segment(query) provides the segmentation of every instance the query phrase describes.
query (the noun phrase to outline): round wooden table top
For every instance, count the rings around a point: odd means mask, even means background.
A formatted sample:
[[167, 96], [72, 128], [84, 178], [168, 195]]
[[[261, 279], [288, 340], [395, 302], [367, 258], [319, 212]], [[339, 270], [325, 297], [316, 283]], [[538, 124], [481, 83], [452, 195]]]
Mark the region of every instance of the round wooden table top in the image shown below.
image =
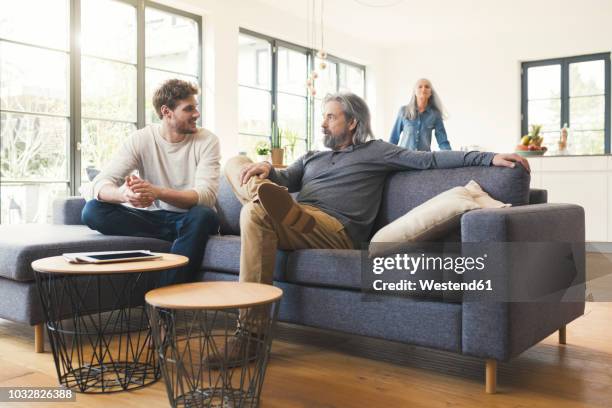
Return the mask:
[[129, 273], [150, 272], [170, 269], [183, 266], [187, 264], [189, 260], [187, 257], [181, 255], [166, 253], [153, 253], [157, 255], [162, 255], [162, 258], [145, 261], [135, 261], [94, 264], [82, 264], [70, 263], [62, 256], [57, 256], [40, 259], [32, 262], [31, 266], [35, 271], [52, 274], [112, 274]]
[[283, 291], [275, 286], [256, 283], [238, 282], [195, 282], [168, 286], [149, 291], [145, 296], [145, 301], [156, 307], [175, 309], [220, 309], [249, 307], [273, 302], [281, 298]]

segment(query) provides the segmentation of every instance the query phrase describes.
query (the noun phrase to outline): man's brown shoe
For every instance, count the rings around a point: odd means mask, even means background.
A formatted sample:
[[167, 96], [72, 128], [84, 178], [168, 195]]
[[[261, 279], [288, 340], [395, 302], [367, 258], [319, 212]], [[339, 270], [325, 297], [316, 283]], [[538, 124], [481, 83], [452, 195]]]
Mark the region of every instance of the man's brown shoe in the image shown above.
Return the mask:
[[227, 341], [227, 345], [221, 344], [215, 352], [210, 351], [205, 361], [206, 365], [213, 369], [217, 369], [222, 367], [229, 368], [239, 367], [245, 363], [253, 362], [256, 359], [258, 347], [263, 347], [261, 339], [255, 335], [240, 331]]
[[259, 186], [257, 192], [260, 202], [268, 214], [273, 220], [298, 232], [303, 233], [307, 233], [312, 232], [316, 224], [315, 218], [306, 212], [294, 201], [286, 188], [270, 183], [264, 183]]

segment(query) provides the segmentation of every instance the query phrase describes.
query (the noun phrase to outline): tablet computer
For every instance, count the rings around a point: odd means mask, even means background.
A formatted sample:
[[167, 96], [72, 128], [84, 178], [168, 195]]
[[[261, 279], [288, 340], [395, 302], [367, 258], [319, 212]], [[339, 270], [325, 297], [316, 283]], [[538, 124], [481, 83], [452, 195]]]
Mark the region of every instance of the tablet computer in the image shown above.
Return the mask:
[[161, 255], [153, 253], [147, 250], [133, 250], [131, 251], [110, 251], [96, 252], [74, 253], [67, 253], [63, 254], [64, 258], [69, 262], [74, 263], [104, 263], [117, 262], [140, 261], [158, 259], [162, 257]]

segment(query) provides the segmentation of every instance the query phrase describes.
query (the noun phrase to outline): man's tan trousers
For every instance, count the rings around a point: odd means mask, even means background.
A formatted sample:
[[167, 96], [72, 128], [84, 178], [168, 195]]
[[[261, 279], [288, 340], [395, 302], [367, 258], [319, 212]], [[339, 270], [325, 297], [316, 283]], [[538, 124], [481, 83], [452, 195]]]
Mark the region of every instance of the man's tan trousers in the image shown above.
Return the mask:
[[240, 282], [247, 282], [272, 283], [277, 249], [292, 250], [313, 248], [330, 249], [353, 249], [353, 244], [342, 224], [335, 218], [313, 206], [297, 204], [316, 219], [315, 229], [309, 233], [300, 233], [288, 227], [275, 222], [266, 212], [257, 199], [257, 187], [263, 183], [273, 183], [269, 180], [253, 176], [246, 184], [241, 185], [239, 177], [242, 167], [253, 162], [245, 156], [238, 156], [229, 160], [225, 167], [225, 175], [237, 197], [243, 205], [240, 216], [241, 240], [240, 267]]

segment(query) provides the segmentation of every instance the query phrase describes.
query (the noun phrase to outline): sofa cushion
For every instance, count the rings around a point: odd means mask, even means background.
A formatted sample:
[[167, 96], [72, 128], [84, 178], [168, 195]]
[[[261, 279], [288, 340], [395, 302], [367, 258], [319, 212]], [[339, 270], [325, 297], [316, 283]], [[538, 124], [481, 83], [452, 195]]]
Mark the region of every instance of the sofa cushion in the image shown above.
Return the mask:
[[0, 276], [17, 281], [31, 281], [35, 279], [30, 263], [41, 258], [60, 255], [66, 252], [75, 252], [148, 249], [153, 251], [166, 252], [170, 249], [170, 243], [165, 241], [151, 238], [115, 236], [105, 236], [82, 225], [16, 224], [18, 225], [0, 225]]
[[419, 171], [403, 171], [392, 174], [387, 179], [379, 212], [372, 232], [372, 236], [382, 227], [388, 224], [429, 199], [453, 187], [465, 185], [471, 180], [475, 180], [491, 197], [502, 202], [517, 206], [528, 204], [530, 176], [520, 165], [515, 168], [497, 167], [469, 167], [450, 169], [439, 169]]
[[[221, 235], [219, 236], [211, 236], [207, 243], [202, 264], [202, 270], [212, 270], [239, 275], [240, 259], [240, 236], [234, 235]], [[276, 267], [273, 275], [275, 280], [284, 280], [287, 260], [287, 253], [279, 250], [276, 257]]]
[[290, 252], [288, 256], [286, 274], [279, 280], [298, 284], [304, 284], [314, 286], [326, 286], [357, 290], [361, 290], [361, 252], [357, 250], [327, 249], [305, 249]]
[[221, 176], [220, 184], [217, 198], [216, 207], [220, 220], [220, 232], [224, 235], [239, 235], [240, 231], [240, 224], [239, 222], [242, 205], [235, 195], [230, 185], [225, 176]]
[[[362, 252], [358, 250], [324, 249], [306, 249], [293, 251], [277, 251], [276, 266], [273, 276], [275, 281], [318, 287], [331, 287], [358, 291], [362, 290], [361, 261]], [[230, 273], [235, 275], [239, 274], [240, 236], [214, 236], [209, 239], [203, 261], [202, 270]], [[440, 282], [459, 276], [454, 273], [450, 274], [439, 271], [430, 271], [430, 278]], [[441, 298], [443, 293], [435, 291], [415, 291], [411, 294], [415, 297], [428, 298]]]
[[[328, 286], [351, 289], [360, 290], [361, 272], [361, 255], [359, 250], [306, 249], [294, 251], [277, 251], [276, 266], [273, 276], [274, 280], [316, 286]], [[234, 274], [239, 274], [240, 254], [240, 236], [213, 236], [208, 241], [203, 261], [202, 269]]]

